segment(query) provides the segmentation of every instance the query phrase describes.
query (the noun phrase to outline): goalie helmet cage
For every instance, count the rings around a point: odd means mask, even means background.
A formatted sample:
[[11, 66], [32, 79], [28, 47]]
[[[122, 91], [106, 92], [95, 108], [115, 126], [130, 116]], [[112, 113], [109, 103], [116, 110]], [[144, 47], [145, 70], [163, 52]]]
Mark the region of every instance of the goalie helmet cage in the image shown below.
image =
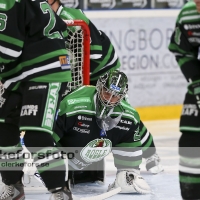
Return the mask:
[[73, 90], [82, 85], [89, 85], [90, 83], [90, 31], [87, 23], [82, 20], [64, 20], [67, 26], [68, 34], [66, 43], [66, 47], [68, 51], [70, 58], [71, 69], [72, 75], [72, 82], [68, 83], [67, 91], [65, 92], [69, 92]]

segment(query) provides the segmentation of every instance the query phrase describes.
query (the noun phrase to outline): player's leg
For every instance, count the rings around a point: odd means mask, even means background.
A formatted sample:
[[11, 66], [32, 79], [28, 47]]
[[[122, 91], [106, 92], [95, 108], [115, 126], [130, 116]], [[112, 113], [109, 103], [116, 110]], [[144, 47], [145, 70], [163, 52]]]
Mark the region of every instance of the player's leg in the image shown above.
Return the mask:
[[198, 107], [196, 103], [196, 99], [195, 96], [187, 93], [185, 97], [182, 114], [181, 113], [180, 124], [180, 130], [182, 134], [179, 141], [179, 178], [181, 193], [183, 199], [200, 199], [200, 189], [199, 191], [200, 185], [200, 133], [199, 129], [200, 117], [200, 112]]
[[200, 185], [200, 132], [195, 132], [183, 131], [179, 141], [179, 160], [180, 158], [179, 165], [179, 177], [181, 193], [183, 199], [191, 199], [189, 200], [196, 199], [200, 199], [200, 189], [199, 191]]
[[20, 105], [20, 95], [16, 93], [12, 92], [6, 90], [0, 98], [1, 105], [0, 106], [0, 153], [1, 157], [0, 162], [0, 169], [1, 173], [2, 181], [5, 185], [4, 185], [0, 194], [0, 199], [8, 200], [13, 198], [17, 199], [19, 198], [24, 199], [24, 192], [23, 187], [21, 183], [22, 170], [23, 166], [23, 159], [22, 148], [17, 146], [19, 142], [19, 131], [18, 124], [20, 111], [18, 108]]
[[39, 83], [29, 82], [22, 86], [25, 88], [23, 90], [24, 92], [21, 113], [20, 124], [20, 130], [25, 132], [24, 139], [24, 143], [27, 148], [33, 156], [34, 162], [36, 164], [38, 172], [39, 172], [47, 188], [50, 192], [54, 193], [50, 199], [54, 199], [56, 194], [65, 196], [68, 195], [68, 191], [64, 190], [65, 182], [65, 165], [64, 160], [59, 149], [55, 147], [53, 137], [52, 138], [53, 133], [54, 125], [59, 106], [61, 100], [61, 96], [67, 84], [55, 83]]

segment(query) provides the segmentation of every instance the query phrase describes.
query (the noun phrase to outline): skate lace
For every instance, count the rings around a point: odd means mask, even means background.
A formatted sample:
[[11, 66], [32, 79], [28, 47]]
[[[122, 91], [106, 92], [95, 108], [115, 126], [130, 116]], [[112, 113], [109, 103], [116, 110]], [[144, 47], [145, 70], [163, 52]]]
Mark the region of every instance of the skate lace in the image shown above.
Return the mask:
[[14, 186], [13, 188], [13, 186], [4, 185], [0, 194], [0, 199], [4, 199], [12, 195], [13, 191]]

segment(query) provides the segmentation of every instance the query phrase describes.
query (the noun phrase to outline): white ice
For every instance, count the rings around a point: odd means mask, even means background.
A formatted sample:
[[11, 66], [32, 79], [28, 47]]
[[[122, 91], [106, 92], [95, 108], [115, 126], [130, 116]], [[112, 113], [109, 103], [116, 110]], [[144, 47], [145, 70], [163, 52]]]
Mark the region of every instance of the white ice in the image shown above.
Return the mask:
[[[152, 191], [152, 194], [145, 195], [133, 194], [118, 194], [108, 199], [113, 200], [171, 200], [181, 200], [179, 184], [178, 177], [178, 164], [179, 160], [178, 155], [178, 140], [180, 136], [178, 129], [178, 120], [166, 120], [164, 121], [149, 121], [144, 123], [152, 134], [156, 145], [158, 154], [161, 158], [162, 165], [164, 166], [164, 172], [157, 175], [153, 175], [146, 171], [145, 167], [143, 162], [141, 166], [141, 174], [151, 187]], [[113, 161], [112, 155], [109, 155], [106, 159], [106, 175], [107, 173], [105, 184], [101, 185], [97, 183], [81, 184], [75, 185], [72, 189], [73, 194], [80, 197], [91, 196], [97, 195], [106, 192], [107, 186], [113, 182], [115, 178], [115, 174], [116, 170], [114, 166]], [[26, 200], [48, 200], [50, 195], [43, 185], [33, 178], [30, 184], [26, 184], [25, 190], [26, 196]], [[0, 187], [3, 186], [1, 182]]]

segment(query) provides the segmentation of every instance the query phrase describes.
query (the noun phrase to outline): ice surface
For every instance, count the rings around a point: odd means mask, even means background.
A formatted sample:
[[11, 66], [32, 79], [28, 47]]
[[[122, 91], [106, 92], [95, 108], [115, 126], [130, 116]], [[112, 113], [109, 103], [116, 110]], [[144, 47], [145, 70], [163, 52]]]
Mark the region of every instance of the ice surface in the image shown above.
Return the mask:
[[[157, 151], [161, 159], [165, 171], [157, 175], [153, 175], [146, 171], [145, 167], [143, 162], [141, 166], [141, 174], [151, 187], [153, 194], [144, 195], [134, 194], [118, 194], [108, 199], [113, 200], [175, 200], [181, 200], [178, 178], [178, 141], [180, 134], [178, 130], [178, 120], [171, 120], [169, 121], [160, 121], [146, 122], [145, 124], [150, 131], [154, 135], [154, 139], [157, 149]], [[113, 182], [115, 178], [116, 169], [114, 167], [112, 155], [109, 155], [106, 159], [106, 169], [107, 173], [105, 184], [103, 185], [96, 183], [81, 184], [75, 185], [72, 189], [73, 194], [80, 197], [91, 196], [97, 195], [106, 192], [107, 186]], [[48, 200], [50, 195], [40, 182], [33, 178], [30, 184], [26, 184], [25, 190], [26, 196], [26, 200]], [[0, 186], [1, 188], [2, 184], [1, 182]]]

